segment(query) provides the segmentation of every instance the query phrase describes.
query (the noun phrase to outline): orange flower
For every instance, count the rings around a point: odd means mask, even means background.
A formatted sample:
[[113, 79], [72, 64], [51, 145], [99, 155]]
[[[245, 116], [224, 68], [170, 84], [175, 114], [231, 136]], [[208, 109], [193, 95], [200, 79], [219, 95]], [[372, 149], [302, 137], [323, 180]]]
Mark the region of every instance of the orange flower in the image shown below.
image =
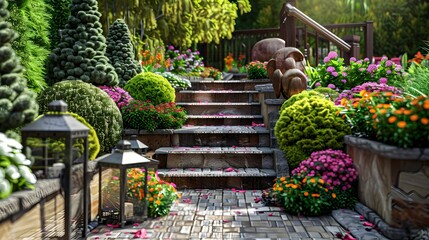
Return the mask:
[[316, 181], [316, 179], [315, 178], [311, 178], [310, 182], [313, 183], [317, 182]]
[[414, 106], [418, 104], [418, 100], [416, 99], [414, 99], [411, 103], [412, 106]]
[[325, 192], [328, 192], [330, 190], [327, 188], [325, 188]]
[[334, 198], [336, 198], [336, 194], [334, 193], [331, 194], [332, 198], [336, 199]]
[[394, 124], [392, 123], [396, 122], [397, 118], [396, 116], [392, 116], [388, 118], [388, 122], [391, 124]]
[[293, 190], [294, 189], [298, 188], [298, 185], [294, 185], [296, 184], [292, 185]]
[[276, 189], [279, 191], [282, 191], [283, 189], [284, 188], [280, 187]]
[[156, 205], [160, 205], [161, 203], [161, 201], [159, 200], [157, 200], [155, 201]]
[[388, 97], [393, 96], [393, 93], [391, 92], [385, 92], [385, 94], [384, 95]]
[[386, 114], [387, 112], [387, 110], [385, 109], [381, 109], [380, 112], [382, 114]]
[[346, 106], [347, 104], [347, 98], [342, 98], [341, 100], [341, 104], [342, 106]]
[[404, 114], [406, 115], [410, 115], [411, 114], [411, 110], [404, 110]]
[[286, 180], [286, 178], [285, 177], [281, 177], [280, 180], [282, 182]]
[[324, 184], [324, 180], [323, 179], [319, 179], [318, 181], [320, 184]]
[[429, 124], [429, 119], [424, 117], [422, 118], [420, 119], [422, 120], [420, 120], [423, 125], [425, 125]]
[[320, 194], [316, 193], [314, 193], [313, 192], [312, 197], [320, 197]]
[[407, 124], [406, 123], [405, 121], [399, 121], [397, 124], [398, 127], [401, 128], [405, 128]]
[[369, 112], [373, 114], [377, 112], [376, 111], [375, 109], [370, 109], [370, 111]]
[[310, 194], [308, 192], [304, 192], [304, 196], [308, 196]]
[[148, 200], [150, 201], [148, 202], [153, 202], [154, 200], [153, 196], [152, 198], [151, 196]]
[[418, 120], [419, 116], [416, 114], [414, 114], [410, 116], [410, 120], [414, 122], [416, 122]]
[[429, 102], [426, 102], [427, 100], [424, 102], [423, 108], [426, 110], [429, 110]]
[[302, 183], [306, 183], [307, 182], [307, 178], [304, 178], [302, 181]]
[[149, 191], [149, 192], [153, 193], [151, 192], [154, 192], [155, 189], [154, 188], [150, 188]]
[[387, 109], [391, 107], [391, 105], [389, 104], [383, 104], [383, 107]]

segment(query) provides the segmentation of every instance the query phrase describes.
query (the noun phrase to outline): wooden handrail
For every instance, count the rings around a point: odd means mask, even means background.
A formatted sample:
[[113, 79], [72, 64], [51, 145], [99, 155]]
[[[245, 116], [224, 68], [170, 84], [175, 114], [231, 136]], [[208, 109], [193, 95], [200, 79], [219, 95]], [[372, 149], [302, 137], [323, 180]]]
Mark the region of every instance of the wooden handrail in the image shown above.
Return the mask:
[[286, 5], [286, 9], [288, 13], [288, 15], [295, 17], [301, 21], [305, 24], [311, 27], [317, 32], [328, 40], [335, 44], [338, 47], [342, 50], [346, 52], [350, 52], [352, 47], [343, 40], [321, 25], [306, 15], [298, 9], [290, 4], [288, 2]]

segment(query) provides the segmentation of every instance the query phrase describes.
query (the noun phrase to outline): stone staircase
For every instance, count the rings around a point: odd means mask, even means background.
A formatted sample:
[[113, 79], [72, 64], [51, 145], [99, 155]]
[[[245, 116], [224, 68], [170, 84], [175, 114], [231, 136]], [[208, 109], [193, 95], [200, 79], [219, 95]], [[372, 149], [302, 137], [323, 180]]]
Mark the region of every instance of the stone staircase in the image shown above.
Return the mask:
[[188, 113], [188, 119], [183, 128], [174, 130], [158, 130], [152, 133], [141, 131], [137, 133], [129, 130], [127, 134], [138, 134], [141, 141], [154, 149], [153, 158], [160, 162], [158, 173], [161, 178], [167, 181], [174, 182], [179, 188], [204, 189], [230, 188], [245, 189], [264, 189], [271, 186], [276, 176], [284, 175], [284, 169], [285, 161], [281, 152], [272, 147], [273, 140], [271, 130], [265, 126], [261, 110], [260, 91], [255, 90], [255, 86], [269, 83], [269, 80], [244, 80], [232, 80], [220, 81], [206, 80], [192, 81], [192, 90], [183, 90], [176, 93], [176, 104], [185, 108]]

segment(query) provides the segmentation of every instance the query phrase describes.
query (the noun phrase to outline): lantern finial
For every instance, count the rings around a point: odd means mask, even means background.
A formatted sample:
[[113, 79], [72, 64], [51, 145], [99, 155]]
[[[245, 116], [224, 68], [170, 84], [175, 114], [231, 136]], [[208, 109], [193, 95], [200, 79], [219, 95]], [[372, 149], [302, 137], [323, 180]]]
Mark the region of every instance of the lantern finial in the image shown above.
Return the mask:
[[49, 111], [58, 112], [67, 112], [68, 108], [68, 107], [67, 103], [62, 100], [55, 100], [57, 101], [52, 101], [52, 102], [48, 104], [48, 109]]

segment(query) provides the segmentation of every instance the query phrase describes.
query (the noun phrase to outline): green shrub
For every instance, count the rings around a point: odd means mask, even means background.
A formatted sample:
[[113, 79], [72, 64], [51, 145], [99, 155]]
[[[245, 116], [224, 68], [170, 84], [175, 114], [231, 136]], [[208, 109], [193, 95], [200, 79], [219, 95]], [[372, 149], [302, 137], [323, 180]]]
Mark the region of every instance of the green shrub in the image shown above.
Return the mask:
[[126, 127], [150, 131], [154, 131], [156, 129], [174, 129], [181, 128], [186, 120], [187, 115], [183, 108], [176, 106], [174, 102], [168, 103], [164, 103], [154, 106], [150, 101], [132, 100], [128, 105], [122, 108], [123, 119]]
[[109, 29], [107, 37], [107, 42], [106, 55], [109, 59], [118, 75], [119, 81], [120, 86], [124, 86], [126, 82], [136, 75], [142, 71], [141, 65], [136, 61], [131, 40], [131, 36], [128, 27], [123, 19], [117, 19]]
[[98, 11], [97, 0], [73, 0], [70, 8], [71, 14], [64, 28], [61, 32], [61, 39], [59, 44], [52, 52], [48, 60], [47, 76], [48, 84], [51, 85], [57, 82], [65, 80], [79, 80], [96, 85], [102, 85], [113, 86], [118, 85], [119, 81], [116, 73], [105, 54], [106, 47], [105, 38], [102, 34], [102, 26], [99, 20], [101, 15]]
[[247, 70], [247, 75], [248, 79], [264, 79], [268, 78], [267, 69], [266, 71], [266, 66], [263, 62], [257, 61], [252, 61], [246, 66]]
[[167, 103], [175, 101], [175, 91], [167, 79], [161, 76], [151, 72], [145, 72], [137, 75], [128, 81], [124, 88], [134, 99], [144, 101], [149, 100], [155, 105], [162, 103]]
[[169, 81], [173, 88], [178, 89], [186, 89], [191, 87], [192, 86], [190, 81], [187, 79], [179, 76], [173, 73], [169, 72], [165, 72], [159, 73], [161, 72], [157, 72], [155, 73], [162, 76], [165, 78]]
[[38, 114], [38, 105], [36, 99], [36, 95], [32, 90], [28, 89], [26, 80], [23, 76], [23, 68], [20, 64], [19, 58], [15, 54], [15, 52], [10, 45], [17, 36], [16, 32], [10, 28], [10, 24], [4, 20], [10, 15], [7, 9], [7, 2], [4, 0], [0, 0], [0, 82], [0, 131], [4, 132], [21, 126], [32, 121]]
[[[350, 134], [350, 129], [343, 119], [337, 115], [338, 108], [334, 106], [334, 103], [319, 96], [313, 95], [296, 101], [291, 105], [285, 108], [280, 112], [280, 117], [275, 126], [275, 133], [280, 147], [285, 153], [288, 159], [291, 170], [298, 165], [301, 161], [310, 156], [312, 152], [329, 148], [336, 149], [342, 149], [344, 143], [343, 138], [346, 134]], [[288, 152], [293, 147], [294, 153], [288, 153]], [[297, 96], [298, 100], [301, 97]]]
[[[89, 157], [88, 155], [89, 160], [94, 160], [97, 156], [100, 150], [100, 144], [95, 129], [82, 117], [75, 113], [71, 112], [66, 113], [72, 116], [83, 124], [89, 128], [88, 141], [88, 151]], [[52, 153], [60, 154], [61, 158], [64, 151], [65, 145], [64, 140], [50, 139], [49, 142], [49, 148]], [[27, 141], [27, 145], [33, 148], [36, 147], [42, 147], [43, 145], [41, 139], [31, 138]], [[78, 140], [78, 142], [73, 145], [74, 149], [78, 149], [80, 155], [82, 155], [84, 148], [83, 144], [83, 140]], [[51, 114], [51, 112], [47, 112], [46, 114]], [[40, 115], [37, 119], [44, 115]]]
[[297, 101], [314, 96], [318, 96], [323, 97], [323, 95], [316, 91], [312, 90], [309, 91], [305, 90], [298, 94], [293, 95], [285, 101], [283, 103], [279, 111], [280, 114], [286, 108], [292, 105]]
[[77, 80], [70, 80], [57, 83], [43, 91], [39, 98], [41, 112], [48, 112], [47, 105], [54, 100], [64, 100], [68, 105], [69, 112], [73, 112], [83, 117], [95, 129], [100, 142], [100, 153], [110, 152], [110, 148], [114, 147], [121, 137], [122, 129], [122, 116], [114, 101], [102, 90], [93, 85]]

